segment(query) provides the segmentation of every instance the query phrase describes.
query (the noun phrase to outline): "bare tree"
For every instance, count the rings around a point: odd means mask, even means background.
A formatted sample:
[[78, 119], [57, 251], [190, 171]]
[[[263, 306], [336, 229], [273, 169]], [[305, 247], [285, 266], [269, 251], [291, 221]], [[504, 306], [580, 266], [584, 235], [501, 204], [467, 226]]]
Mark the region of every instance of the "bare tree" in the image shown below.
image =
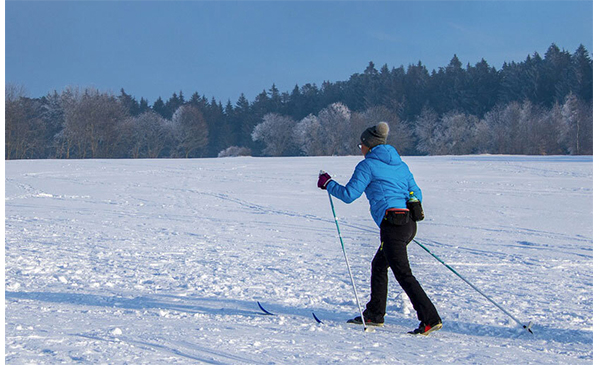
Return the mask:
[[77, 158], [104, 158], [113, 157], [119, 138], [120, 125], [126, 118], [125, 110], [116, 97], [107, 93], [101, 93], [93, 88], [88, 88], [82, 93], [77, 89], [67, 89], [63, 95], [63, 100], [65, 112], [65, 121], [64, 130], [60, 138], [69, 146], [75, 146]]
[[13, 84], [5, 84], [5, 159], [23, 158], [22, 157], [27, 141], [28, 129], [26, 124], [27, 120], [23, 99], [25, 92], [23, 88]]
[[25, 97], [25, 91], [23, 87], [8, 83], [5, 87], [5, 159], [16, 159], [45, 157], [43, 154], [46, 146], [45, 135], [45, 125], [41, 117], [41, 104], [39, 100]]

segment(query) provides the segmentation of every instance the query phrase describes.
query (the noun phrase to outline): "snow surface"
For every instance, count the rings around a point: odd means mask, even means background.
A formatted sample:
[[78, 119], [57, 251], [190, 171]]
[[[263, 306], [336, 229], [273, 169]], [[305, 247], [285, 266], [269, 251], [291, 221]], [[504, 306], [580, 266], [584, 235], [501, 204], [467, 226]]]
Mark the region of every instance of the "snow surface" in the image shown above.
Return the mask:
[[[11, 364], [71, 363], [75, 362], [149, 364], [166, 363], [257, 364], [306, 363], [421, 363], [454, 362], [463, 364], [516, 363], [591, 363], [593, 358], [592, 157], [453, 156], [447, 157], [405, 157], [423, 191], [426, 219], [419, 224], [418, 240], [524, 323], [534, 321], [532, 336], [413, 242], [409, 249], [413, 271], [437, 306], [445, 327], [429, 337], [413, 337], [405, 333], [418, 325], [414, 311], [391, 274], [386, 326], [371, 333], [344, 322], [358, 314], [326, 192], [316, 189], [317, 172], [323, 168], [342, 184], [348, 181], [360, 157], [290, 158], [239, 158], [179, 160], [82, 160], [6, 161], [5, 166], [5, 362]], [[364, 196], [349, 206], [334, 198], [344, 241], [363, 307], [368, 300], [370, 261], [378, 246], [378, 233]], [[257, 301], [277, 316], [261, 315]], [[320, 325], [312, 318], [313, 311], [324, 323]]]

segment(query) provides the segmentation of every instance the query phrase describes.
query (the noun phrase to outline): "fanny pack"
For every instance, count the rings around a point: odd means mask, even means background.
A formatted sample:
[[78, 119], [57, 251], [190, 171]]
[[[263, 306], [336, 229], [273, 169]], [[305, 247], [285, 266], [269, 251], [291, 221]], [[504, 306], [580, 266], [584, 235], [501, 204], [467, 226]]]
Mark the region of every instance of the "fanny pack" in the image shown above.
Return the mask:
[[387, 222], [393, 225], [400, 226], [407, 224], [410, 221], [411, 217], [409, 209], [401, 209], [394, 208], [386, 210], [384, 218]]

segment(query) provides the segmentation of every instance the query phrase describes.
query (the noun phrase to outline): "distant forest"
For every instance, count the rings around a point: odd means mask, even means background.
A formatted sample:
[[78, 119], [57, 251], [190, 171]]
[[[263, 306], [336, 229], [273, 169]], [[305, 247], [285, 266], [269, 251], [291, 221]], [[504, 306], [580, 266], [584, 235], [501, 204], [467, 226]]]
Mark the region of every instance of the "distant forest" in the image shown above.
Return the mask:
[[18, 85], [5, 85], [5, 159], [162, 158], [188, 158], [249, 155], [256, 156], [302, 156], [360, 154], [357, 145], [360, 133], [367, 127], [384, 120], [390, 124], [389, 142], [405, 155], [479, 154], [593, 154], [593, 61], [583, 44], [572, 54], [552, 44], [543, 56], [535, 52], [523, 61], [506, 63], [498, 71], [484, 60], [465, 67], [455, 54], [447, 66], [430, 71], [421, 62], [390, 69], [387, 64], [378, 69], [371, 61], [362, 73], [356, 73], [347, 80], [297, 86], [290, 92], [281, 92], [274, 84], [249, 101], [243, 93], [236, 102], [222, 103], [195, 93], [188, 98], [179, 92], [164, 100], [160, 97], [152, 103], [142, 97], [139, 101], [122, 89], [118, 95], [90, 88], [69, 87], [60, 92], [54, 91], [41, 98], [28, 98]]

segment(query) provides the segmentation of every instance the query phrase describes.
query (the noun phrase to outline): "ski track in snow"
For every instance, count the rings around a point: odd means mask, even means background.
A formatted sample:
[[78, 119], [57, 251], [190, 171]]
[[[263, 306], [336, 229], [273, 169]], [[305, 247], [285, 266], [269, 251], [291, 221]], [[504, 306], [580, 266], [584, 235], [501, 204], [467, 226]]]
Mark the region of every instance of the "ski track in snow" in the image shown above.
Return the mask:
[[[386, 326], [371, 333], [345, 323], [357, 310], [326, 193], [316, 188], [316, 174], [323, 168], [341, 183], [347, 183], [360, 157], [198, 159], [194, 160], [161, 160], [7, 161], [5, 165], [5, 362], [11, 364], [75, 363], [80, 362], [155, 364], [160, 363], [258, 364], [303, 363], [395, 363], [452, 362], [464, 364], [547, 363], [592, 363], [593, 354], [592, 157], [451, 156], [405, 158], [424, 192], [425, 221], [421, 222], [416, 239], [519, 319], [534, 322], [532, 337], [417, 245], [408, 246], [413, 272], [432, 298], [444, 320], [444, 328], [430, 337], [414, 337], [404, 334], [418, 325], [414, 310], [391, 274]], [[349, 206], [333, 199], [362, 305], [368, 301], [370, 262], [378, 245], [378, 230], [369, 213], [364, 196]], [[262, 315], [257, 300], [276, 316]], [[312, 317], [313, 311], [324, 323], [319, 325]]]

